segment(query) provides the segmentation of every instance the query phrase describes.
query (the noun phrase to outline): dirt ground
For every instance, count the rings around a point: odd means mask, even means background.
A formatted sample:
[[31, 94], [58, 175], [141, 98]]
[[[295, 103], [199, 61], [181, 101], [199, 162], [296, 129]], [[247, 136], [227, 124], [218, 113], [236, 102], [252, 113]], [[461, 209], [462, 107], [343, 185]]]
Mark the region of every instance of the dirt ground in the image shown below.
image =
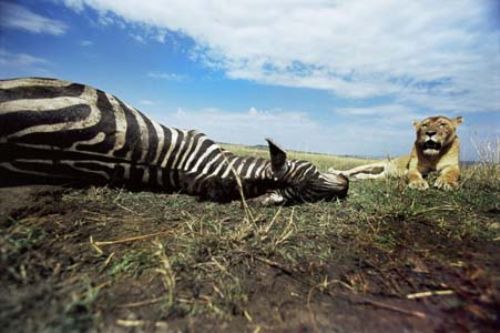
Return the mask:
[[[246, 214], [238, 203], [223, 205], [204, 203], [183, 195], [139, 194], [107, 189], [68, 189], [51, 186], [30, 186], [0, 189], [0, 330], [6, 332], [69, 331], [136, 332], [494, 332], [499, 332], [500, 253], [497, 239], [490, 241], [463, 233], [458, 237], [440, 224], [453, 223], [453, 215], [446, 216], [392, 212], [382, 216], [359, 215], [365, 202], [354, 195], [352, 200], [336, 204], [307, 205], [289, 208], [267, 208], [245, 229], [240, 229]], [[467, 216], [483, 219], [494, 233], [499, 231], [500, 212], [497, 206], [491, 204], [479, 214]], [[313, 230], [309, 221], [314, 220], [325, 229]]]

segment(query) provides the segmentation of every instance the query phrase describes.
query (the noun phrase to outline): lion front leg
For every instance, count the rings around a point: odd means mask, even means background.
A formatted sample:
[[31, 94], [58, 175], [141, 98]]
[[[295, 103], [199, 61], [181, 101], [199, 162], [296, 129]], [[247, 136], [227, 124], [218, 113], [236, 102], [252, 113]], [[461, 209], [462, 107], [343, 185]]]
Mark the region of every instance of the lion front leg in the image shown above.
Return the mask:
[[442, 169], [439, 176], [434, 183], [434, 187], [445, 190], [446, 191], [450, 191], [455, 190], [459, 188], [459, 184], [460, 172], [459, 167], [455, 165], [456, 166], [449, 166]]
[[409, 170], [408, 175], [408, 186], [410, 189], [423, 190], [427, 190], [429, 187], [429, 185], [422, 175], [418, 170]]

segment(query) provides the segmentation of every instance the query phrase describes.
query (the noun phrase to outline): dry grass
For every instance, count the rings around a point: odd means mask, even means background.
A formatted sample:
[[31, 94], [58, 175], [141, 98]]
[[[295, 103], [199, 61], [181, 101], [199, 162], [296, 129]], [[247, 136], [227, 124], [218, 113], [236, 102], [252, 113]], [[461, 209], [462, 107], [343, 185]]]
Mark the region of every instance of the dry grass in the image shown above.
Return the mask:
[[478, 163], [473, 166], [474, 173], [478, 174], [479, 177], [492, 179], [495, 183], [500, 181], [500, 137], [497, 138], [480, 142], [477, 142], [471, 139], [471, 142], [475, 149], [478, 157]]
[[[287, 155], [289, 159], [295, 159], [311, 161], [322, 171], [326, 171], [330, 166], [340, 170], [348, 169], [360, 165], [374, 162], [377, 160], [352, 157], [340, 156], [324, 154], [303, 152], [298, 152], [293, 150], [291, 151], [287, 151]], [[244, 156], [254, 156], [269, 159], [269, 154], [267, 147], [249, 147], [241, 145], [229, 144], [223, 144], [224, 148], [236, 154]]]

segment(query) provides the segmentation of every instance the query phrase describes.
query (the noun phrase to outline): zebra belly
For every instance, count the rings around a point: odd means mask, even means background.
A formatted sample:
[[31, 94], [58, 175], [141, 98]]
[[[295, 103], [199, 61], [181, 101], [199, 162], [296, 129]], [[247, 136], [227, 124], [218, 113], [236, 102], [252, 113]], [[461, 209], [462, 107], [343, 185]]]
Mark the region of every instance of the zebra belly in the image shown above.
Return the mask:
[[0, 143], [0, 186], [7, 186], [27, 184], [67, 184], [76, 185], [80, 183], [100, 185], [107, 184], [118, 186], [123, 186], [135, 190], [145, 189], [166, 192], [176, 191], [178, 189], [170, 183], [172, 179], [178, 179], [177, 172], [163, 170], [160, 166], [132, 163], [128, 161], [90, 152], [72, 151], [51, 147], [40, 148], [35, 145], [22, 145], [7, 143]]

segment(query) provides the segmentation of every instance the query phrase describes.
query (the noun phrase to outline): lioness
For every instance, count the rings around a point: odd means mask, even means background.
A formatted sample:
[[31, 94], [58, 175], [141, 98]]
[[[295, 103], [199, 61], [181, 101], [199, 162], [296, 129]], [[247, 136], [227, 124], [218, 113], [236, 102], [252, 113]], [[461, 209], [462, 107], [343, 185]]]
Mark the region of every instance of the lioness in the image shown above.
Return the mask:
[[457, 189], [459, 185], [460, 172], [459, 165], [459, 140], [456, 133], [456, 129], [464, 121], [461, 116], [451, 119], [444, 116], [433, 116], [420, 121], [414, 121], [414, 125], [416, 132], [416, 139], [412, 150], [410, 156], [402, 156], [394, 159], [366, 165], [347, 170], [341, 171], [331, 168], [327, 171], [342, 174], [353, 180], [366, 179], [373, 179], [388, 176], [406, 176], [408, 180], [408, 186], [413, 189], [424, 190], [428, 189], [429, 185], [424, 178], [429, 172], [435, 171], [439, 172], [439, 176], [433, 186], [447, 191]]

